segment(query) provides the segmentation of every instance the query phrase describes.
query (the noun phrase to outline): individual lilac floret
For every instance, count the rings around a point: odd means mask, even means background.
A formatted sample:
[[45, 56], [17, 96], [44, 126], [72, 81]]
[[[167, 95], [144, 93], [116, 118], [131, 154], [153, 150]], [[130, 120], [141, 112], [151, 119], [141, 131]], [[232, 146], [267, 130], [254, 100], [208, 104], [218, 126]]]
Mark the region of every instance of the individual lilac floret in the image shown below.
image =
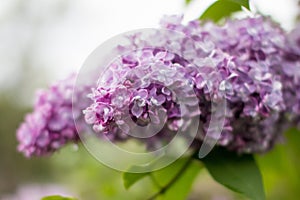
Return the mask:
[[[77, 142], [79, 139], [74, 122], [72, 107], [72, 94], [76, 76], [77, 75], [73, 74], [65, 79], [52, 84], [49, 89], [40, 91], [38, 92], [33, 112], [26, 115], [25, 120], [21, 125], [17, 131], [17, 138], [19, 142], [18, 149], [19, 151], [24, 153], [26, 157], [47, 155], [57, 150], [69, 142]], [[81, 109], [83, 108], [77, 108], [75, 103], [74, 105], [74, 114], [75, 120], [80, 119]], [[82, 131], [85, 125], [84, 124], [80, 124], [80, 120], [78, 120], [78, 131]], [[81, 94], [75, 94], [74, 99], [79, 95]]]

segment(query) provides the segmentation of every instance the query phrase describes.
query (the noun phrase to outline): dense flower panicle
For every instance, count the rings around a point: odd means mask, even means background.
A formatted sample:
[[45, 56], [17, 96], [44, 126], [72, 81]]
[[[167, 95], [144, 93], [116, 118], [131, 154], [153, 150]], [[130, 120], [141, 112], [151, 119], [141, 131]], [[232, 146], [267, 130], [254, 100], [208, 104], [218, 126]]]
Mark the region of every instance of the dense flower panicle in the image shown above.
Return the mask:
[[[94, 131], [106, 134], [110, 138], [128, 137], [125, 134], [134, 132], [136, 125], [145, 125], [152, 122], [162, 123], [163, 121], [167, 122], [163, 128], [158, 133], [156, 137], [147, 140], [148, 146], [157, 146], [152, 144], [153, 141], [157, 142], [157, 136], [162, 140], [166, 137], [174, 136], [179, 129], [183, 130], [189, 126], [189, 121], [182, 120], [182, 118], [188, 119], [201, 114], [202, 118], [200, 122], [207, 126], [200, 127], [203, 131], [208, 126], [211, 112], [210, 109], [210, 102], [214, 101], [218, 101], [231, 92], [230, 88], [224, 86], [224, 77], [229, 79], [235, 76], [230, 70], [226, 70], [229, 65], [234, 65], [231, 57], [221, 51], [213, 49], [203, 49], [204, 41], [198, 40], [198, 46], [193, 46], [195, 42], [181, 33], [166, 31], [159, 31], [146, 38], [140, 37], [139, 33], [129, 38], [133, 45], [122, 47], [120, 53], [126, 52], [120, 59], [111, 64], [106, 72], [101, 75], [97, 87], [90, 96], [95, 103], [84, 111], [88, 123], [93, 125]], [[114, 102], [124, 103], [120, 105], [114, 105]], [[160, 115], [155, 109], [162, 110]], [[181, 55], [189, 55], [188, 59]], [[119, 94], [126, 95], [120, 98]], [[127, 121], [119, 120], [129, 118]], [[150, 119], [152, 115], [155, 119]], [[163, 119], [159, 116], [165, 116]], [[198, 99], [202, 99], [200, 103]]]
[[[94, 89], [90, 96], [94, 103], [86, 109], [84, 111], [86, 122], [93, 125], [93, 129], [98, 133], [100, 133], [111, 139], [121, 139], [128, 138], [132, 132], [139, 131], [138, 126], [144, 127], [149, 125], [148, 129], [143, 129], [144, 135], [150, 134], [156, 131], [167, 132], [176, 131], [189, 123], [189, 121], [182, 118], [188, 119], [200, 113], [194, 112], [192, 107], [197, 105], [196, 97], [193, 88], [190, 84], [193, 78], [186, 72], [186, 68], [178, 63], [171, 62], [175, 59], [175, 55], [166, 51], [155, 49], [147, 49], [138, 50], [127, 55], [124, 55], [114, 62], [106, 72], [100, 77], [97, 88]], [[143, 134], [136, 137], [143, 138]], [[182, 107], [178, 106], [180, 102]]]
[[[125, 137], [133, 125], [117, 119], [123, 119], [129, 113], [131, 118], [137, 123], [150, 121], [149, 116], [156, 106], [161, 106], [167, 118], [167, 125], [160, 133], [174, 129], [170, 124], [170, 108], [164, 107], [168, 102], [168, 96], [162, 92], [162, 88], [172, 87], [173, 81], [177, 80], [183, 85], [191, 85], [197, 98], [194, 103], [198, 105], [202, 132], [200, 138], [204, 137], [210, 122], [211, 112], [211, 104], [225, 97], [227, 103], [226, 122], [220, 139], [219, 144], [241, 152], [262, 152], [270, 149], [278, 135], [275, 129], [268, 132], [267, 127], [271, 124], [276, 124], [277, 116], [286, 107], [283, 103], [281, 77], [274, 73], [275, 69], [281, 60], [280, 52], [284, 43], [283, 31], [269, 20], [262, 18], [251, 18], [242, 20], [230, 21], [221, 27], [208, 23], [201, 26], [198, 21], [193, 21], [184, 26], [181, 15], [162, 18], [161, 27], [175, 32], [161, 30], [147, 37], [141, 37], [142, 33], [130, 36], [131, 45], [120, 48], [124, 52], [132, 52], [129, 54], [123, 55], [120, 60], [111, 65], [90, 96], [94, 102], [85, 112], [86, 119], [89, 124], [93, 124], [94, 130], [115, 137], [120, 134]], [[153, 106], [153, 89], [155, 87], [161, 103]], [[176, 101], [171, 102], [176, 106]], [[185, 37], [177, 36], [181, 34]]]
[[[185, 137], [189, 137], [189, 131], [192, 124], [192, 119], [199, 121], [198, 144], [202, 142], [205, 136], [214, 137], [207, 134], [214, 111], [214, 106], [226, 99], [226, 112], [216, 113], [220, 119], [225, 117], [224, 126], [217, 144], [234, 151], [245, 153], [265, 152], [273, 146], [289, 124], [289, 117], [295, 122], [299, 121], [300, 107], [300, 43], [300, 26], [287, 36], [283, 30], [269, 18], [261, 17], [246, 18], [239, 20], [230, 20], [221, 26], [208, 22], [191, 21], [186, 24], [182, 24], [182, 16], [166, 16], [160, 21], [161, 29], [146, 34], [142, 31], [128, 36], [129, 45], [118, 46], [116, 50], [120, 56], [113, 61], [103, 73], [99, 75], [99, 80], [94, 86], [77, 91], [78, 95], [74, 93], [75, 101], [83, 101], [83, 94], [89, 92], [90, 103], [75, 103], [74, 114], [75, 120], [79, 122], [76, 127], [80, 129], [86, 128], [85, 123], [91, 125], [96, 134], [112, 140], [120, 141], [132, 138], [138, 138], [149, 146], [158, 148], [174, 137], [179, 130], [183, 131]], [[38, 96], [34, 112], [26, 116], [26, 120], [18, 130], [19, 150], [23, 152], [28, 156], [49, 154], [59, 148], [69, 141], [77, 141], [78, 137], [72, 115], [72, 97], [71, 93], [75, 82], [75, 75], [52, 86], [49, 90], [41, 92]]]
[[[277, 72], [281, 66], [282, 62], [281, 52], [285, 41], [284, 32], [275, 24], [270, 19], [259, 17], [230, 21], [221, 27], [210, 23], [209, 22], [200, 26], [199, 21], [194, 21], [190, 22], [186, 25], [170, 23], [173, 25], [167, 25], [168, 18], [164, 18], [163, 27], [169, 28], [172, 27], [176, 30], [183, 32], [195, 40], [207, 41], [205, 47], [210, 46], [221, 50], [232, 57], [232, 62], [226, 66], [225, 70], [231, 72], [227, 79], [223, 76], [224, 79], [219, 86], [220, 89], [226, 89], [226, 98], [228, 106], [225, 126], [223, 130], [219, 144], [241, 152], [262, 152], [271, 148], [284, 126], [278, 127], [277, 121], [282, 121], [281, 117], [273, 117], [286, 110], [282, 95], [282, 84], [281, 76]], [[279, 128], [273, 129], [268, 128], [272, 121], [274, 126]], [[237, 149], [237, 144], [241, 144]]]
[[[274, 25], [270, 20], [261, 17], [255, 18], [248, 18], [240, 20], [229, 21], [221, 27], [210, 22], [200, 25], [199, 21], [192, 21], [185, 25], [180, 24], [179, 20], [171, 20], [175, 17], [169, 17], [172, 19], [165, 18], [161, 23], [164, 28], [172, 28], [177, 31], [182, 31], [197, 42], [199, 40], [205, 41], [211, 45], [205, 45], [216, 49], [220, 49], [225, 53], [230, 55], [234, 61], [234, 65], [228, 66], [228, 71], [232, 71], [235, 76], [231, 78], [236, 82], [231, 84], [232, 90], [232, 96], [227, 98], [230, 101], [243, 102], [245, 107], [242, 114], [254, 116], [268, 114], [268, 107], [275, 110], [280, 110], [284, 109], [284, 105], [282, 99], [280, 76], [276, 76], [273, 72], [273, 67], [282, 63], [281, 55], [280, 53], [285, 40], [283, 32], [279, 27]], [[222, 86], [231, 87], [227, 80]], [[198, 56], [193, 55], [194, 58]], [[174, 22], [179, 24], [174, 24]]]
[[284, 32], [280, 27], [268, 18], [260, 17], [255, 18], [245, 18], [247, 19], [229, 21], [222, 27], [210, 24], [205, 25], [201, 27], [212, 35], [211, 39], [215, 42], [219, 48], [228, 53], [237, 57], [237, 63], [241, 66], [239, 70], [250, 75], [253, 80], [260, 83], [260, 89], [262, 94], [270, 89], [274, 90], [271, 94], [266, 96], [266, 102], [273, 105], [277, 104], [278, 110], [284, 110], [285, 106], [282, 101], [280, 104], [278, 100], [282, 99], [282, 69], [283, 65], [282, 54], [286, 40]]
[[[34, 107], [34, 111], [31, 113], [26, 115], [25, 120], [21, 125], [17, 131], [17, 138], [19, 142], [18, 150], [24, 153], [27, 157], [47, 155], [57, 150], [69, 142], [75, 142], [79, 139], [74, 122], [72, 107], [72, 94], [76, 76], [77, 75], [73, 74], [64, 80], [59, 81], [54, 84], [47, 90], [42, 90], [37, 93], [36, 101]], [[81, 108], [74, 107], [74, 115], [75, 119], [81, 118]], [[85, 125], [79, 123], [76, 128], [83, 129]], [[74, 99], [76, 99], [76, 95], [74, 95]], [[83, 119], [81, 123], [85, 123]]]

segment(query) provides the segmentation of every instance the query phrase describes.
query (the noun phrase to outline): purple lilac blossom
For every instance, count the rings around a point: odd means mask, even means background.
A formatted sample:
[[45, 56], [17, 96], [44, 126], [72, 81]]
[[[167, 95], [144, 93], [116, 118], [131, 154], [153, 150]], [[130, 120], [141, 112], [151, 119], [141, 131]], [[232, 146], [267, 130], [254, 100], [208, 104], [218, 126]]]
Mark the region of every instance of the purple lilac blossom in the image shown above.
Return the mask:
[[[220, 26], [209, 22], [202, 23], [197, 20], [182, 24], [182, 16], [171, 16], [162, 18], [161, 25], [162, 30], [142, 38], [142, 33], [129, 36], [130, 45], [117, 47], [121, 56], [113, 62], [100, 77], [89, 96], [92, 102], [88, 107], [79, 106], [75, 120], [80, 117], [83, 109], [85, 122], [91, 125], [96, 134], [112, 140], [125, 140], [131, 138], [131, 133], [136, 131], [138, 127], [147, 127], [144, 132], [138, 132], [147, 136], [147, 132], [158, 131], [154, 137], [145, 138], [141, 135], [137, 138], [142, 140], [150, 147], [159, 147], [174, 137], [179, 129], [185, 130], [187, 134], [193, 117], [198, 117], [200, 122], [199, 132], [196, 140], [201, 143], [206, 134], [212, 114], [212, 105], [225, 98], [227, 103], [225, 122], [218, 144], [234, 151], [245, 153], [265, 152], [275, 144], [286, 126], [286, 115], [291, 113], [293, 119], [297, 121], [300, 111], [299, 73], [300, 61], [300, 27], [290, 33], [286, 42], [286, 35], [282, 29], [268, 18], [258, 17], [227, 21], [224, 25]], [[73, 86], [74, 76], [50, 87], [50, 90], [42, 92], [38, 97], [34, 112], [28, 115], [18, 131], [19, 149], [28, 156], [49, 154], [59, 148], [69, 141], [77, 142], [78, 138], [72, 116], [70, 93]]]
[[[84, 120], [81, 120], [81, 125], [79, 118], [81, 118], [81, 108], [74, 108], [74, 118], [73, 117], [72, 106], [72, 96], [73, 88], [75, 83], [76, 75], [74, 73], [68, 77], [51, 85], [49, 89], [38, 91], [34, 107], [34, 111], [31, 113], [26, 115], [25, 122], [22, 123], [17, 131], [17, 140], [19, 141], [18, 150], [23, 153], [27, 157], [48, 155], [57, 150], [69, 142], [77, 142], [79, 139], [75, 125], [74, 120], [77, 119], [77, 124], [78, 131], [83, 131], [84, 127]], [[80, 94], [73, 95], [76, 102], [76, 99]]]
[[[184, 128], [189, 122], [190, 118], [198, 115], [199, 113], [193, 111], [193, 107], [197, 106], [197, 98], [194, 93], [194, 89], [190, 84], [193, 78], [186, 71], [187, 69], [179, 63], [174, 63], [175, 55], [165, 50], [145, 48], [123, 56], [114, 62], [98, 81], [97, 89], [95, 87], [89, 97], [93, 100], [93, 104], [84, 110], [85, 117], [87, 124], [92, 124], [93, 128], [96, 133], [104, 134], [107, 138], [116, 140], [128, 138], [133, 131], [139, 126], [144, 127], [149, 125], [151, 127], [143, 130], [145, 135], [150, 135], [146, 132], [160, 131], [158, 134], [165, 138], [172, 137], [172, 132], [176, 132], [180, 128]], [[149, 142], [148, 146], [159, 146], [153, 143], [153, 141], [160, 142], [152, 138], [146, 138]], [[183, 104], [184, 108], [179, 107], [178, 100]], [[143, 140], [143, 135], [140, 135], [139, 139]]]
[[[172, 108], [176, 106], [176, 102], [168, 100], [168, 96], [161, 91], [172, 84], [175, 79], [182, 84], [191, 84], [197, 97], [195, 104], [198, 104], [201, 124], [200, 139], [204, 137], [211, 118], [211, 104], [221, 98], [226, 98], [228, 106], [226, 116], [225, 126], [218, 144], [239, 152], [263, 152], [271, 148], [278, 136], [278, 130], [269, 128], [277, 123], [279, 119], [278, 114], [285, 109], [282, 96], [281, 77], [274, 73], [273, 67], [281, 61], [279, 52], [284, 43], [283, 31], [269, 20], [261, 17], [230, 21], [221, 27], [210, 23], [201, 26], [199, 21], [193, 21], [185, 25], [181, 23], [182, 17], [178, 16], [164, 17], [161, 23], [162, 28], [176, 31], [185, 35], [187, 37], [175, 37], [169, 33], [163, 31], [143, 39], [138, 33], [128, 38], [132, 41], [131, 45], [119, 49], [132, 50], [131, 54], [123, 56], [120, 60], [110, 66], [104, 81], [100, 81], [90, 96], [94, 102], [85, 112], [86, 121], [93, 126], [96, 132], [106, 134], [113, 138], [121, 135], [125, 138], [131, 127], [123, 121], [117, 121], [128, 114], [121, 109], [128, 108], [130, 116], [137, 123], [147, 123], [151, 114], [156, 115], [155, 105], [151, 99], [160, 97], [158, 106], [162, 105], [163, 110], [167, 115], [167, 126], [157, 135], [163, 135], [171, 130], [176, 130], [186, 123], [171, 124], [174, 118]], [[170, 107], [165, 107], [166, 104], [174, 104]], [[176, 117], [183, 113], [176, 113]]]
[[282, 87], [282, 53], [285, 42], [285, 34], [283, 30], [269, 18], [261, 17], [247, 18], [239, 20], [230, 20], [221, 26], [208, 22], [202, 24], [198, 21], [192, 21], [185, 25], [180, 23], [181, 20], [175, 20], [173, 16], [171, 19], [164, 18], [161, 24], [163, 27], [172, 29], [183, 32], [193, 38], [201, 37], [205, 40], [213, 43], [215, 47], [232, 56], [235, 61], [234, 74], [235, 72], [234, 82], [230, 82], [231, 94], [226, 96], [227, 102], [232, 116], [227, 118], [228, 125], [223, 130], [221, 137], [225, 142], [218, 143], [230, 149], [240, 152], [263, 152], [271, 148], [278, 139], [286, 126], [286, 120], [282, 119], [282, 114], [285, 110], [285, 104], [283, 100]]

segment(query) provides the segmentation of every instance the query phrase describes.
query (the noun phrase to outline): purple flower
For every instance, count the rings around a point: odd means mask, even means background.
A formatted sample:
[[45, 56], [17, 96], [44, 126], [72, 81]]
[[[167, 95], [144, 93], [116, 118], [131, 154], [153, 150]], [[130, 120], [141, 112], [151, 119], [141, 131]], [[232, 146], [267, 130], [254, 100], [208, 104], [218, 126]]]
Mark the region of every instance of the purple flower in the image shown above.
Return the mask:
[[[262, 152], [271, 148], [280, 134], [284, 131], [287, 121], [283, 116], [286, 108], [284, 97], [286, 80], [281, 77], [284, 66], [282, 55], [286, 39], [284, 31], [276, 24], [268, 18], [258, 17], [228, 21], [222, 26], [217, 25], [210, 22], [202, 23], [198, 21], [191, 21], [185, 25], [181, 23], [182, 17], [171, 16], [163, 18], [161, 22], [162, 27], [181, 32], [193, 39], [193, 43], [181, 43], [184, 58], [198, 66], [202, 66], [200, 72], [198, 67], [194, 81], [198, 89], [205, 85], [210, 94], [225, 96], [228, 106], [225, 126], [222, 132], [219, 144], [240, 152]], [[217, 66], [214, 71], [209, 68], [203, 70], [207, 66], [213, 66]], [[208, 125], [204, 123], [204, 135]], [[205, 111], [202, 108], [202, 113], [209, 113], [209, 110]], [[209, 115], [201, 117], [208, 119]], [[206, 98], [211, 105], [210, 100]], [[198, 49], [202, 49], [199, 53]], [[268, 128], [271, 126], [276, 128]], [[243, 137], [246, 133], [247, 137]]]
[[[47, 155], [59, 149], [67, 143], [70, 142], [77, 142], [79, 139], [75, 125], [74, 120], [78, 120], [78, 131], [82, 131], [85, 127], [84, 122], [79, 120], [82, 116], [77, 113], [81, 113], [80, 108], [76, 108], [77, 104], [74, 104], [74, 115], [75, 119], [73, 118], [72, 105], [72, 94], [76, 76], [77, 75], [73, 74], [64, 80], [59, 81], [54, 84], [47, 90], [43, 90], [38, 93], [34, 107], [34, 111], [31, 113], [26, 115], [25, 120], [21, 125], [17, 131], [17, 138], [19, 142], [18, 149], [19, 151], [24, 153], [26, 157]], [[74, 94], [74, 100], [76, 101], [76, 96], [81, 94]]]
[[[180, 129], [184, 131], [183, 137], [188, 137], [192, 119], [198, 118], [200, 128], [195, 143], [201, 144], [208, 131], [214, 110], [212, 106], [226, 99], [226, 113], [221, 113], [216, 117], [225, 117], [225, 123], [217, 144], [241, 153], [264, 152], [272, 148], [290, 122], [289, 118], [296, 122], [299, 118], [300, 110], [300, 69], [300, 31], [299, 27], [287, 36], [282, 29], [268, 18], [260, 17], [247, 18], [239, 20], [230, 20], [221, 26], [208, 22], [202, 23], [197, 20], [182, 24], [182, 16], [164, 17], [160, 24], [162, 29], [143, 35], [143, 32], [127, 36], [130, 45], [116, 47], [120, 54], [99, 77], [98, 82], [91, 87], [80, 90], [86, 92], [91, 91], [89, 95], [90, 104], [75, 104], [75, 120], [79, 122], [79, 127], [85, 128], [83, 117], [86, 123], [92, 126], [95, 134], [111, 140], [123, 140], [133, 138], [137, 138], [147, 144], [149, 148], [158, 148], [172, 139]], [[72, 89], [74, 85], [74, 76], [73, 76], [50, 87], [50, 89], [39, 94], [34, 112], [28, 115], [18, 131], [19, 149], [28, 156], [49, 154], [70, 141], [76, 142], [78, 137], [72, 115]], [[75, 93], [75, 98], [83, 95]], [[156, 132], [155, 136], [150, 134]]]
[[[94, 120], [87, 122], [93, 125], [94, 129], [97, 133], [104, 133], [112, 138], [119, 138], [131, 132], [135, 124], [145, 126], [155, 119], [159, 122], [166, 119], [166, 124], [157, 135], [163, 140], [165, 135], [175, 134], [178, 129], [187, 126], [188, 122], [179, 120], [184, 114], [190, 117], [199, 115], [201, 125], [200, 138], [204, 137], [210, 122], [211, 105], [224, 97], [227, 102], [226, 124], [222, 132], [219, 144], [240, 152], [262, 152], [271, 148], [277, 135], [275, 128], [268, 133], [264, 130], [271, 124], [275, 125], [277, 121], [272, 117], [284, 111], [285, 106], [283, 99], [281, 77], [275, 73], [276, 64], [282, 60], [281, 53], [285, 38], [282, 30], [270, 20], [260, 17], [229, 21], [223, 26], [207, 23], [201, 26], [198, 21], [192, 21], [185, 25], [181, 23], [182, 17], [178, 16], [164, 17], [161, 23], [162, 27], [175, 31], [182, 35], [178, 36], [170, 31], [159, 31], [145, 38], [138, 34], [128, 37], [132, 44], [121, 48], [121, 53], [130, 50], [129, 54], [123, 55], [121, 59], [111, 64], [110, 68], [99, 83], [90, 96], [94, 103], [84, 111], [87, 118], [91, 115]], [[188, 105], [186, 111], [180, 109], [177, 96]], [[167, 115], [164, 119], [156, 115], [158, 106]], [[108, 116], [105, 121], [106, 114], [100, 114], [103, 106], [109, 107]], [[193, 114], [191, 107], [197, 105], [200, 111]], [[100, 92], [105, 88], [105, 93]], [[107, 82], [111, 83], [108, 88]], [[131, 119], [126, 121], [122, 118]], [[151, 115], [155, 116], [152, 120]]]
[[[119, 138], [129, 137], [128, 133], [132, 132], [137, 126], [146, 126], [153, 123], [155, 127], [169, 119], [168, 126], [175, 130], [179, 128], [177, 123], [176, 127], [172, 127], [173, 120], [181, 116], [175, 98], [187, 97], [193, 93], [193, 88], [188, 85], [189, 80], [193, 77], [188, 77], [186, 73], [182, 72], [186, 69], [178, 63], [172, 63], [175, 55], [169, 52], [161, 50], [145, 48], [145, 49], [135, 51], [123, 56], [118, 60], [111, 64], [111, 69], [108, 74], [100, 77], [97, 87], [93, 89], [93, 92], [89, 95], [94, 103], [84, 110], [85, 118], [87, 123], [92, 125], [95, 132], [103, 134], [110, 138], [118, 139]], [[129, 63], [127, 58], [135, 58], [134, 66]], [[115, 79], [107, 89], [107, 81]], [[118, 76], [118, 80], [113, 78]]]

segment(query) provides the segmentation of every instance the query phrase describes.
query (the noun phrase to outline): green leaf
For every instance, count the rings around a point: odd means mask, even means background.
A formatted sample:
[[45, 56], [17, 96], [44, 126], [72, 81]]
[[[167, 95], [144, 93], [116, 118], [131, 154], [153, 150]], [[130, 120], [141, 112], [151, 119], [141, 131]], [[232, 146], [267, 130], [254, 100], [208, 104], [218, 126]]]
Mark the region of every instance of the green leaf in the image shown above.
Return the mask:
[[223, 18], [231, 16], [234, 13], [240, 11], [242, 11], [242, 6], [248, 9], [249, 9], [249, 1], [247, 0], [219, 0], [214, 3], [208, 8], [206, 10], [200, 17], [201, 20], [211, 20], [215, 22], [217, 22]]
[[265, 194], [263, 185], [262, 178], [260, 171], [252, 155], [238, 155], [233, 152], [229, 152], [222, 148], [218, 148], [213, 151], [206, 157], [202, 160], [205, 166], [208, 170], [211, 175], [216, 181], [230, 189], [236, 192], [243, 194], [251, 199], [256, 200], [265, 200]]
[[[202, 168], [202, 167], [199, 162], [195, 161], [192, 161], [189, 165], [188, 167], [173, 184], [157, 199], [160, 200], [166, 200], [183, 199], [187, 199], [188, 194], [189, 194], [197, 175]], [[154, 176], [155, 176], [157, 181], [162, 185], [162, 182], [167, 182], [164, 180], [170, 181], [170, 178], [173, 178], [176, 173], [178, 173], [180, 169], [187, 160], [188, 159], [180, 159], [171, 165], [157, 172], [154, 172]]]
[[[149, 176], [158, 189], [158, 192], [154, 195], [153, 199], [173, 200], [174, 199], [185, 199], [189, 193], [195, 178], [201, 167], [200, 163], [190, 158], [181, 158], [176, 161], [170, 165], [164, 168], [159, 170], [146, 173], [133, 173], [127, 172], [123, 174], [124, 185], [126, 189], [130, 188], [134, 184], [143, 178]], [[129, 171], [134, 171], [132, 170], [138, 171], [145, 170], [145, 167], [148, 168], [152, 166], [132, 166]]]
[[248, 9], [249, 11], [250, 9], [249, 0], [227, 0], [232, 2], [238, 4]]
[[[149, 175], [150, 174], [149, 172], [145, 173], [136, 173], [128, 172], [124, 172], [123, 175], [123, 180], [124, 186], [127, 190], [128, 189], [137, 182], [143, 178]], [[145, 166], [133, 166], [127, 171], [143, 171], [145, 170], [141, 170], [139, 169], [144, 168], [148, 166], [143, 167]]]
[[77, 200], [74, 198], [64, 197], [56, 195], [54, 196], [50, 196], [44, 197], [40, 200]]

